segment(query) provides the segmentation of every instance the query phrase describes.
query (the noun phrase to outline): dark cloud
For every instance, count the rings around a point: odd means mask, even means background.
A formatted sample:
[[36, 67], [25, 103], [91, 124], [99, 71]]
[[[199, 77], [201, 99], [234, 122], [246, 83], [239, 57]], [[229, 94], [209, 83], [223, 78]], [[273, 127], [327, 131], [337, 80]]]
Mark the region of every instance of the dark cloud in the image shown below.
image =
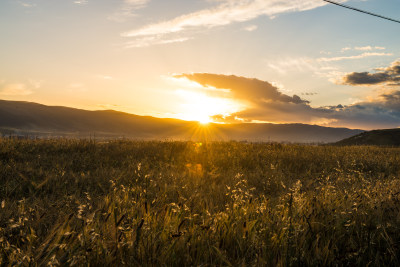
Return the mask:
[[382, 94], [381, 97], [383, 97], [386, 101], [391, 103], [393, 102], [398, 104], [399, 102], [400, 104], [400, 92], [398, 91], [394, 91], [396, 92], [393, 92], [389, 94]]
[[344, 105], [339, 104], [339, 105], [330, 106], [326, 106], [322, 107], [325, 109], [332, 110], [341, 110], [346, 107], [342, 106]]
[[353, 128], [369, 129], [378, 128], [395, 128], [400, 126], [400, 91], [394, 90], [394, 91], [383, 93], [371, 101], [363, 101], [350, 105], [345, 106], [341, 105], [329, 107], [326, 107], [334, 111], [333, 113], [329, 114], [329, 118], [333, 119], [329, 126], [343, 126]]
[[[228, 116], [216, 115], [213, 117], [214, 121], [231, 123], [234, 122], [241, 122], [262, 121], [276, 123], [304, 123], [338, 127], [344, 127], [364, 129], [383, 128], [392, 128], [400, 126], [400, 91], [394, 90], [389, 92], [383, 93], [372, 101], [363, 101], [350, 105], [339, 105], [320, 107], [314, 107], [310, 106], [309, 101], [302, 99], [297, 95], [289, 96], [280, 92], [277, 87], [268, 82], [244, 77], [209, 74], [183, 74], [175, 77], [183, 77], [196, 82], [206, 87], [213, 87], [219, 89], [229, 89], [231, 95], [235, 100], [242, 101], [248, 104], [247, 108], [243, 110]], [[392, 72], [400, 71], [396, 66], [390, 66]], [[388, 67], [385, 71], [389, 72]]]
[[352, 85], [370, 85], [382, 83], [389, 81], [391, 77], [386, 73], [376, 73], [372, 74], [367, 72], [352, 72], [354, 73], [347, 74], [344, 78], [343, 80], [345, 84]]
[[335, 112], [332, 116], [335, 120], [331, 125], [334, 126], [344, 126], [348, 127], [369, 129], [374, 128], [395, 128], [400, 126], [400, 101], [399, 97], [400, 93], [399, 91], [393, 91], [395, 92], [383, 94], [373, 101], [367, 102], [360, 102], [353, 105], [346, 106], [342, 109]]
[[400, 112], [400, 91], [392, 91], [394, 92], [382, 94], [381, 97], [383, 99], [383, 103], [385, 103], [385, 107], [388, 108], [389, 108], [394, 111]]
[[301, 95], [312, 96], [319, 94], [315, 92], [304, 92], [306, 93], [302, 93]]
[[394, 61], [390, 67], [377, 69], [377, 72], [373, 73], [365, 72], [355, 72], [347, 74], [343, 78], [343, 83], [350, 85], [366, 85], [385, 84], [393, 86], [400, 86], [400, 61]]

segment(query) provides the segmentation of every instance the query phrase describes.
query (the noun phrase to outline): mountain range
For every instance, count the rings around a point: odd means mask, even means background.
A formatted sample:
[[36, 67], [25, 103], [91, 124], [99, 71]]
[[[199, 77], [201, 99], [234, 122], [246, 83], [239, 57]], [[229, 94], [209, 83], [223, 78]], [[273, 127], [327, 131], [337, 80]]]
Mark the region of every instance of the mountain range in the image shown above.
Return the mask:
[[69, 137], [86, 138], [92, 136], [99, 138], [127, 138], [145, 140], [211, 140], [264, 141], [307, 143], [320, 143], [335, 142], [361, 133], [364, 131], [345, 128], [335, 128], [304, 124], [286, 124], [252, 123], [221, 124], [211, 123], [205, 126], [197, 122], [165, 118], [158, 118], [147, 116], [142, 116], [111, 110], [92, 111], [59, 106], [50, 106], [29, 102], [0, 100], [0, 132], [3, 136], [16, 135], [46, 137]]

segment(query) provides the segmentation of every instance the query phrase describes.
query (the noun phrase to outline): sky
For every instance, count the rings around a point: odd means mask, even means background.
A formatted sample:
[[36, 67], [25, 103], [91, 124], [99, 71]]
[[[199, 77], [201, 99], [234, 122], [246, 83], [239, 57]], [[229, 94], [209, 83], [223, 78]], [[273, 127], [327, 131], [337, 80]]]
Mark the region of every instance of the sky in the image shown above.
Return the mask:
[[[206, 122], [234, 123], [241, 122], [300, 123], [363, 129], [394, 128], [400, 125], [400, 24], [353, 11], [317, 0], [52, 0], [0, 0], [0, 99], [37, 102], [42, 104], [73, 107], [92, 110], [111, 109], [141, 115], [176, 118]], [[400, 4], [398, 0], [350, 0], [338, 2], [395, 19], [400, 19]]]

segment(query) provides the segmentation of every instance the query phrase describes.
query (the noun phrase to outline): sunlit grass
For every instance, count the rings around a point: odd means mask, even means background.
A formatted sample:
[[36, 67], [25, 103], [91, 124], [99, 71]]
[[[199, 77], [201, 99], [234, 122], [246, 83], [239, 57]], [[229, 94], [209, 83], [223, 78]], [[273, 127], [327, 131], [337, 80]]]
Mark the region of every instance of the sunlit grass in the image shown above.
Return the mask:
[[50, 140], [44, 141], [0, 140], [0, 266], [73, 265], [115, 266], [124, 264], [136, 266], [348, 266], [378, 266], [399, 264], [400, 224], [400, 150], [387, 148], [311, 146], [272, 144], [250, 144], [234, 142], [142, 142], [116, 141], [101, 143], [77, 140]]

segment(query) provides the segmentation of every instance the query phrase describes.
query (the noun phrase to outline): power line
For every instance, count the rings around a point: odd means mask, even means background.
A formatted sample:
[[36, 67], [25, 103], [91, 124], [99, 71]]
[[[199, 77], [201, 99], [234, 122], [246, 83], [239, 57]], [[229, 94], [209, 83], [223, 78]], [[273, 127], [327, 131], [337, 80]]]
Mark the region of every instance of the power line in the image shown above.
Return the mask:
[[387, 20], [398, 23], [400, 23], [400, 21], [387, 17], [377, 14], [366, 11], [359, 9], [346, 5], [329, 0], [321, 0], [335, 5], [349, 9], [366, 14], [381, 18]]

